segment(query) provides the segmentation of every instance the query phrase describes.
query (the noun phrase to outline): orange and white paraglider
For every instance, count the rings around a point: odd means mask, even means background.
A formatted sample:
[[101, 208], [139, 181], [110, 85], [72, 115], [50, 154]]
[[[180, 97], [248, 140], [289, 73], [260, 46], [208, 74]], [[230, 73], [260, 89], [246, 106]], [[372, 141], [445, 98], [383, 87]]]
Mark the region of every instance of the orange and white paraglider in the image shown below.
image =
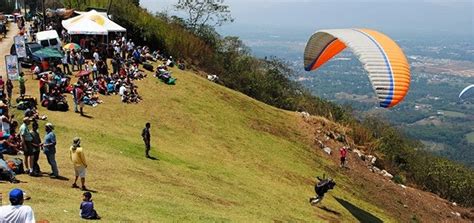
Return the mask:
[[330, 29], [318, 31], [311, 36], [306, 46], [304, 57], [304, 62], [305, 70], [310, 71], [317, 69], [347, 47], [349, 47], [363, 64], [367, 72], [373, 88], [376, 93], [381, 107], [388, 108], [394, 106], [403, 100], [409, 90], [410, 82], [410, 69], [406, 57], [400, 47], [391, 39], [382, 33], [368, 29]]

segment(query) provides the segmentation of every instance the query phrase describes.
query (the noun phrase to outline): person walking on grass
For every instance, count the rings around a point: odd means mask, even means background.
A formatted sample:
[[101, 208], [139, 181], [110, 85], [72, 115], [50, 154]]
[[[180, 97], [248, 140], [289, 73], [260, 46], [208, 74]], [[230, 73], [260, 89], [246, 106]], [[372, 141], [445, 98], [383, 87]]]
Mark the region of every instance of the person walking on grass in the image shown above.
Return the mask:
[[81, 142], [79, 137], [75, 137], [73, 140], [73, 144], [70, 148], [70, 149], [69, 153], [71, 161], [74, 165], [75, 177], [74, 183], [72, 184], [72, 188], [79, 188], [77, 184], [77, 181], [80, 176], [81, 179], [81, 183], [82, 187], [81, 187], [83, 191], [86, 191], [87, 189], [85, 185], [85, 180], [87, 164], [86, 161], [83, 151], [83, 149], [80, 144]]
[[146, 158], [151, 158], [151, 155], [150, 157], [149, 152], [151, 148], [150, 142], [151, 140], [150, 130], [151, 124], [148, 122], [147, 122], [144, 129], [142, 131], [142, 137], [145, 144], [146, 149], [145, 154], [146, 154]]
[[46, 155], [48, 163], [51, 165], [52, 173], [49, 175], [54, 178], [58, 178], [59, 174], [56, 161], [55, 159], [56, 147], [56, 137], [53, 131], [54, 129], [53, 125], [50, 123], [46, 123], [45, 128], [46, 134], [44, 138], [44, 142], [42, 145], [45, 156]]
[[340, 151], [340, 166], [341, 168], [346, 167], [346, 162], [347, 150], [346, 146], [342, 146], [344, 147], [341, 147], [339, 153]]

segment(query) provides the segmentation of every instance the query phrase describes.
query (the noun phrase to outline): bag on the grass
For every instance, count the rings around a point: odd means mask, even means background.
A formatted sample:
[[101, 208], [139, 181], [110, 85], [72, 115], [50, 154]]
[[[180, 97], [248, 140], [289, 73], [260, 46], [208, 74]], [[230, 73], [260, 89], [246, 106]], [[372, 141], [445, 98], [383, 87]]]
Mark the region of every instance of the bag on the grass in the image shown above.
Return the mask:
[[154, 69], [153, 65], [152, 65], [149, 63], [144, 63], [143, 66], [143, 68], [149, 71], [152, 71], [152, 73]]
[[13, 158], [12, 160], [8, 160], [7, 163], [11, 170], [17, 174], [22, 174], [24, 173], [23, 160], [19, 158]]

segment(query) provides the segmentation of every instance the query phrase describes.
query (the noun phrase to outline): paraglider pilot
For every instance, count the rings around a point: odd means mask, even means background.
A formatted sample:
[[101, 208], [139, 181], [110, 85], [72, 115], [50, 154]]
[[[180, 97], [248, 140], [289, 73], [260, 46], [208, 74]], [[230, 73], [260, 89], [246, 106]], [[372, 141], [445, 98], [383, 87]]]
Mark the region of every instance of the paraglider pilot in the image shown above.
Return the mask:
[[332, 189], [333, 189], [336, 184], [334, 180], [330, 178], [324, 179], [319, 178], [321, 177], [315, 177], [320, 181], [315, 185], [314, 189], [315, 187], [316, 196], [314, 197], [310, 197], [309, 201], [311, 205], [315, 205], [319, 203], [323, 198], [325, 193]]

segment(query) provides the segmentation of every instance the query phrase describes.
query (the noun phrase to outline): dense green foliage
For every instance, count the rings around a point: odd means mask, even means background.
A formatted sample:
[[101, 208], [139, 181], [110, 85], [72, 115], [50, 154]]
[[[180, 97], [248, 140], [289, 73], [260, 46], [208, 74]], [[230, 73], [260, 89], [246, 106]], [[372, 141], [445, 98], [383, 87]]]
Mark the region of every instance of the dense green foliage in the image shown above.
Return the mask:
[[354, 139], [363, 139], [367, 142], [377, 142], [371, 146], [375, 146], [376, 153], [381, 153], [383, 158], [383, 162], [378, 164], [387, 169], [396, 175], [400, 175], [394, 180], [401, 180], [405, 176], [410, 183], [414, 183], [424, 189], [440, 195], [442, 197], [470, 206], [474, 206], [474, 172], [470, 169], [460, 164], [458, 164], [444, 158], [434, 156], [427, 152], [422, 150], [417, 150], [421, 145], [420, 143], [410, 140], [401, 134], [400, 131], [383, 121], [373, 117], [369, 117], [362, 122], [360, 128], [354, 128], [353, 135]]
[[7, 14], [8, 13], [12, 13], [15, 8], [15, 1], [9, 0], [4, 0], [0, 1], [0, 12], [3, 12]]
[[[474, 173], [469, 169], [461, 165], [416, 150], [421, 144], [409, 140], [396, 129], [384, 122], [370, 117], [361, 122], [354, 119], [350, 110], [314, 96], [309, 91], [290, 79], [291, 72], [286, 64], [276, 59], [258, 59], [251, 56], [247, 47], [236, 37], [227, 37], [223, 38], [211, 27], [205, 27], [196, 33], [187, 29], [182, 19], [161, 14], [152, 15], [144, 9], [136, 7], [131, 2], [123, 0], [116, 0], [112, 6], [111, 11], [116, 21], [127, 28], [129, 34], [138, 45], [145, 43], [151, 47], [161, 49], [165, 54], [184, 59], [188, 65], [213, 74], [217, 74], [220, 78], [220, 83], [256, 99], [282, 109], [307, 111], [311, 114], [323, 116], [346, 125], [353, 129], [352, 136], [356, 144], [367, 146], [382, 155], [383, 161], [380, 165], [407, 180], [444, 197], [461, 203], [465, 205], [474, 205]], [[107, 7], [108, 0], [89, 0], [91, 6]]]

